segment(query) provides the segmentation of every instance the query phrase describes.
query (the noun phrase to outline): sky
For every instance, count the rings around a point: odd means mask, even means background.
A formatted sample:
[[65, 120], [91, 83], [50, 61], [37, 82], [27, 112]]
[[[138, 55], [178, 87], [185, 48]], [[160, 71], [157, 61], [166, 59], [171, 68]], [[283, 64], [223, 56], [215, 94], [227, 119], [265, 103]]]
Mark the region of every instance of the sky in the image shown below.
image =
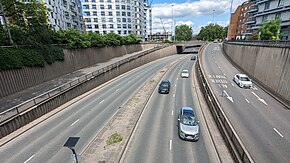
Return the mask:
[[[152, 0], [151, 4], [152, 10], [152, 33], [159, 32], [163, 32], [164, 30], [162, 25], [162, 21], [166, 31], [172, 31], [174, 25], [181, 25], [185, 24], [193, 28], [193, 34], [198, 34], [201, 27], [205, 26], [211, 23], [216, 23], [224, 27], [229, 24], [231, 0]], [[232, 14], [236, 9], [237, 7], [247, 0], [233, 0]], [[150, 4], [151, 0], [148, 0]]]

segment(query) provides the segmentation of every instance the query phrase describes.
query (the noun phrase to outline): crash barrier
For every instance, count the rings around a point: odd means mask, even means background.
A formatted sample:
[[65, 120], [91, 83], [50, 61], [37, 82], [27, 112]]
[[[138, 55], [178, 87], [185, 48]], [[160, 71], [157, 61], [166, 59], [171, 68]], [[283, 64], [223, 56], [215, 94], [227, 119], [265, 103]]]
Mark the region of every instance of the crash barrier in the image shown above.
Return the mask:
[[[254, 163], [254, 161], [244, 146], [242, 142], [235, 131], [230, 122], [227, 118], [213, 92], [211, 89], [207, 80], [205, 77], [204, 71], [200, 65], [200, 63], [201, 57], [200, 56], [197, 62], [196, 72], [200, 87], [209, 108], [218, 128], [234, 160], [234, 162], [247, 163]], [[199, 54], [201, 54], [203, 49], [206, 46], [204, 46], [200, 49]]]
[[91, 73], [84, 75], [77, 79], [55, 88], [36, 97], [1, 113], [0, 114], [0, 139], [3, 137], [43, 115], [49, 112], [55, 108], [76, 97], [100, 85], [105, 82], [110, 80], [117, 76], [130, 70], [154, 60], [167, 56], [177, 53], [176, 52], [175, 46], [164, 45], [159, 47], [138, 53], [135, 55], [127, 58]]

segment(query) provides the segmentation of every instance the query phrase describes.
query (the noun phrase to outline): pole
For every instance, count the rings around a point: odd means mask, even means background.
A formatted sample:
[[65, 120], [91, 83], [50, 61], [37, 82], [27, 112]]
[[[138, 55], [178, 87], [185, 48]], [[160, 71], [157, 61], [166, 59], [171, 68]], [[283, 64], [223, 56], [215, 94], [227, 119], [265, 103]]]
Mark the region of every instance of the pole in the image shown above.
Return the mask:
[[231, 16], [232, 12], [232, 8], [233, 0], [231, 0], [230, 12], [230, 16], [228, 29], [227, 38], [229, 41], [230, 37], [229, 39], [230, 28]]
[[173, 36], [173, 34], [174, 23], [173, 18], [173, 6], [175, 5], [172, 5], [172, 23], [171, 27], [172, 35], [171, 40]]
[[76, 161], [76, 163], [78, 163], [77, 155], [74, 148], [71, 148], [72, 151], [75, 157]]
[[4, 13], [4, 11], [2, 3], [0, 1], [0, 16], [4, 17], [3, 18], [4, 24], [7, 30], [9, 41], [10, 45], [13, 45], [13, 42], [9, 27], [8, 26], [8, 22]]

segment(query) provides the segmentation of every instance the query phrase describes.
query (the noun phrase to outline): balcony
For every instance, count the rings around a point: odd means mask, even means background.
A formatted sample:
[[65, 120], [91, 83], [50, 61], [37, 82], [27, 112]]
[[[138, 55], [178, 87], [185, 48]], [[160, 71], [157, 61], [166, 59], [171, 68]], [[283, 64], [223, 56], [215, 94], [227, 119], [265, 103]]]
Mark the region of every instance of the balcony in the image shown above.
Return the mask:
[[247, 11], [249, 13], [258, 12], [258, 8], [251, 8], [251, 9]]
[[250, 21], [248, 21], [244, 24], [250, 25], [248, 24], [255, 24], [257, 22], [254, 20]]
[[268, 2], [269, 1], [271, 0], [261, 0], [255, 3], [255, 5], [257, 5]]

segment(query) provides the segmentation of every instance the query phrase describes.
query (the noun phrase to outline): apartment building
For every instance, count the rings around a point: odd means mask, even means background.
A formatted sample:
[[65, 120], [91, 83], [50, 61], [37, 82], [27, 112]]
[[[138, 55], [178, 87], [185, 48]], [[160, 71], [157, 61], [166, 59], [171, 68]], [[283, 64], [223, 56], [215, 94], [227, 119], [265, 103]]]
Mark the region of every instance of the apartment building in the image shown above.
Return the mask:
[[284, 35], [280, 38], [283, 40], [289, 40], [290, 30], [289, 31], [290, 25], [290, 0], [248, 0], [250, 6], [250, 10], [248, 12], [248, 19], [245, 24], [247, 25], [247, 30], [245, 34], [243, 35], [250, 36], [254, 34], [258, 34], [258, 30], [263, 23], [267, 21], [272, 20], [281, 19], [282, 21], [280, 25], [281, 27], [280, 33]]
[[48, 14], [49, 20], [49, 22], [56, 31], [63, 29], [73, 28], [78, 30], [80, 31], [84, 31], [84, 21], [82, 16], [82, 12], [81, 1], [79, 0], [40, 0], [38, 0], [43, 2], [41, 3], [45, 3], [46, 7], [50, 9], [52, 11]]
[[147, 18], [146, 20], [147, 15], [146, 13], [148, 8], [146, 0], [82, 0], [83, 15], [85, 22], [85, 30], [87, 31], [96, 32], [101, 34], [114, 33], [118, 34], [122, 36], [125, 36], [131, 33], [135, 33], [139, 37], [144, 40], [147, 38], [147, 32], [146, 28]]
[[248, 35], [247, 32], [247, 22], [249, 14], [248, 12], [250, 9], [250, 3], [246, 1], [242, 5], [238, 6], [234, 13], [231, 14], [231, 18], [229, 27], [228, 40], [239, 39], [243, 39]]

